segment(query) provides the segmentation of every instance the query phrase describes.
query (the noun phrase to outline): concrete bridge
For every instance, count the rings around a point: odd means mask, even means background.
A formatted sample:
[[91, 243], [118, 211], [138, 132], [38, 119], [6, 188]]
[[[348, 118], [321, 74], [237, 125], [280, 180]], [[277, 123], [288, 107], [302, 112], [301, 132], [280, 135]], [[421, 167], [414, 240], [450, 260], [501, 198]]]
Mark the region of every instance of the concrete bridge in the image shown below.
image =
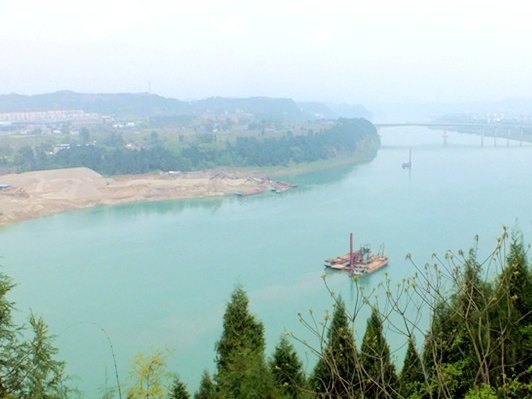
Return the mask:
[[378, 123], [374, 123], [376, 128], [410, 127], [419, 127], [440, 128], [450, 130], [465, 128], [473, 128], [477, 129], [481, 128], [486, 129], [525, 129], [532, 129], [532, 124], [512, 123], [497, 123], [465, 122], [461, 123], [451, 122], [392, 122]]
[[407, 127], [425, 127], [434, 129], [443, 130], [443, 141], [445, 146], [447, 143], [448, 131], [459, 131], [479, 135], [481, 139], [480, 145], [484, 147], [484, 137], [492, 137], [494, 146], [497, 146], [497, 138], [505, 138], [509, 147], [509, 140], [515, 140], [520, 142], [520, 146], [524, 142], [532, 142], [532, 124], [524, 123], [499, 123], [477, 122], [415, 122], [397, 122], [375, 123], [374, 124], [378, 131], [384, 128]]

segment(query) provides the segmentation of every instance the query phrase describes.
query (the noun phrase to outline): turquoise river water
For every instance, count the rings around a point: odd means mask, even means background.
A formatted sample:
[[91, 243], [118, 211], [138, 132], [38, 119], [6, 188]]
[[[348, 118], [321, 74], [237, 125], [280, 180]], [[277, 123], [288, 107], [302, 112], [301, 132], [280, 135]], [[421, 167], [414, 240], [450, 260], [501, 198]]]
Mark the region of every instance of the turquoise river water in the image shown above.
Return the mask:
[[[318, 320], [333, 303], [322, 281], [323, 259], [348, 252], [348, 233], [354, 231], [357, 242], [370, 243], [376, 250], [382, 243], [391, 261], [387, 271], [392, 281], [413, 275], [413, 265], [404, 257], [409, 252], [420, 265], [429, 261], [433, 251], [442, 254], [448, 249], [468, 249], [479, 233], [481, 251], [492, 250], [503, 225], [519, 226], [528, 240], [532, 240], [532, 147], [499, 139], [496, 148], [490, 138], [481, 148], [480, 137], [451, 133], [443, 146], [442, 132], [420, 128], [396, 128], [382, 130], [382, 146], [376, 159], [369, 164], [341, 168], [292, 177], [300, 186], [290, 192], [252, 197], [130, 204], [71, 212], [21, 223], [0, 229], [1, 269], [18, 283], [10, 298], [18, 305], [17, 319], [23, 321], [31, 310], [45, 318], [76, 385], [93, 399], [105, 382], [106, 374], [111, 386], [114, 378], [112, 357], [104, 329], [113, 343], [122, 384], [127, 387], [134, 353], [167, 349], [169, 366], [194, 390], [204, 369], [214, 370], [215, 343], [221, 333], [224, 308], [235, 285], [242, 284], [249, 294], [252, 311], [264, 322], [269, 355], [285, 329], [305, 339], [311, 338], [296, 316], [312, 309]], [[356, 290], [346, 274], [338, 273], [328, 276], [329, 285], [351, 304]], [[306, 368], [310, 371], [316, 359], [301, 345], [297, 345]], [[363, 284], [370, 288], [377, 285], [385, 276], [381, 271], [364, 279]], [[390, 345], [399, 362], [404, 342], [391, 336]], [[411, 171], [400, 168], [413, 148], [413, 167]]]

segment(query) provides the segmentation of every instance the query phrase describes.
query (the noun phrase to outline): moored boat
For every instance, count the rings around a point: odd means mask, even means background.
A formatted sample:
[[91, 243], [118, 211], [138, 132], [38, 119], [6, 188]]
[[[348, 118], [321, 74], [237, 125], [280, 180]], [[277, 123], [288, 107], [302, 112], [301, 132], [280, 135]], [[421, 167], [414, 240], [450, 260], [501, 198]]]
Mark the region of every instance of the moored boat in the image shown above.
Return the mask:
[[353, 235], [351, 232], [350, 237], [350, 252], [344, 255], [328, 259], [325, 260], [325, 267], [334, 270], [340, 270], [347, 271], [355, 275], [362, 276], [369, 274], [381, 269], [389, 264], [389, 258], [381, 253], [377, 254], [373, 254], [367, 245], [362, 246], [359, 250], [353, 250]]

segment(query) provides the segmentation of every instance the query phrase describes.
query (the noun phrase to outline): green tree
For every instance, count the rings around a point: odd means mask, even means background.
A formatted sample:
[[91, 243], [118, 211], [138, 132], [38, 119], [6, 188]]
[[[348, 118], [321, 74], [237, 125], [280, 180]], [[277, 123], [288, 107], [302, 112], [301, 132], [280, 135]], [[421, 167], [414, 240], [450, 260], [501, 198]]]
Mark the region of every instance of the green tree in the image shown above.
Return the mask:
[[17, 152], [15, 156], [15, 162], [14, 160], [15, 165], [19, 171], [32, 170], [36, 168], [36, 161], [34, 151], [32, 147], [27, 145], [20, 148]]
[[173, 382], [171, 388], [170, 387], [169, 399], [188, 399], [191, 397], [190, 396], [184, 383], [177, 377], [175, 377]]
[[507, 260], [505, 269], [502, 274], [501, 283], [505, 285], [512, 305], [518, 313], [520, 325], [527, 325], [532, 323], [532, 274], [528, 265], [527, 259], [522, 237], [515, 232], [510, 245], [509, 254]]
[[505, 383], [498, 391], [499, 397], [503, 397], [506, 399], [511, 399], [532, 398], [532, 365], [530, 365], [527, 370], [524, 371], [515, 377]]
[[125, 143], [125, 141], [123, 137], [120, 133], [112, 132], [111, 132], [104, 138], [103, 143], [109, 147], [118, 148], [122, 147]]
[[299, 397], [301, 392], [305, 385], [305, 376], [302, 369], [302, 365], [293, 346], [284, 334], [281, 338], [279, 343], [276, 347], [270, 363], [270, 369], [275, 383], [276, 383], [278, 390], [290, 398], [295, 399]]
[[0, 397], [17, 396], [20, 392], [24, 375], [24, 371], [23, 367], [25, 357], [22, 349], [23, 349], [17, 338], [20, 328], [16, 327], [12, 320], [13, 303], [6, 298], [8, 294], [14, 286], [12, 280], [4, 274], [0, 273]]
[[152, 131], [150, 134], [148, 141], [148, 145], [152, 147], [156, 147], [162, 144], [162, 142], [157, 131]]
[[465, 396], [464, 399], [497, 399], [497, 396], [495, 391], [491, 386], [487, 385], [482, 385], [480, 386], [476, 386], [470, 389]]
[[30, 325], [34, 335], [32, 340], [24, 344], [24, 350], [27, 360], [24, 365], [26, 376], [22, 388], [20, 398], [37, 399], [58, 399], [67, 398], [70, 391], [65, 385], [64, 376], [64, 362], [53, 359], [59, 350], [53, 345], [53, 337], [49, 335], [48, 328], [43, 319], [32, 314], [30, 317]]
[[463, 323], [453, 308], [449, 303], [439, 302], [433, 310], [432, 319], [430, 328], [425, 337], [425, 344], [422, 358], [427, 370], [431, 383], [427, 393], [429, 397], [446, 398], [462, 397], [470, 388], [472, 383], [469, 377], [475, 366], [471, 356], [471, 352], [467, 352], [469, 347], [467, 335], [464, 331]]
[[128, 390], [128, 399], [162, 399], [165, 397], [167, 380], [169, 375], [166, 369], [166, 363], [165, 356], [160, 352], [156, 352], [150, 355], [146, 355], [138, 352], [134, 359], [134, 368], [132, 372], [133, 382], [133, 386]]
[[218, 371], [217, 378], [217, 383], [220, 395], [224, 398], [263, 398], [270, 397], [273, 392], [273, 382], [265, 361], [264, 352], [265, 347], [263, 326], [249, 311], [248, 307], [249, 301], [243, 288], [239, 286], [234, 291], [225, 312], [222, 335], [216, 346]]
[[421, 391], [424, 383], [425, 379], [421, 362], [420, 357], [416, 348], [413, 337], [410, 337], [406, 354], [400, 376], [401, 394], [405, 397], [409, 397]]
[[496, 349], [490, 357], [491, 375], [491, 380], [498, 385], [505, 385], [508, 379], [518, 375], [526, 371], [532, 357], [532, 274], [529, 269], [522, 238], [520, 234], [514, 233], [511, 239], [509, 250], [505, 266], [497, 280], [494, 292], [494, 298], [498, 305], [491, 315], [490, 337]]
[[372, 313], [367, 323], [367, 327], [363, 339], [361, 347], [360, 355], [363, 372], [363, 386], [365, 397], [370, 398], [394, 398], [398, 396], [398, 391], [399, 385], [394, 366], [391, 361], [389, 348], [384, 336], [382, 322], [380, 314], [377, 309], [373, 309]]
[[493, 348], [490, 336], [491, 310], [494, 306], [492, 299], [493, 291], [491, 285], [480, 276], [482, 269], [476, 258], [476, 250], [472, 249], [452, 275], [454, 285], [448, 299], [439, 298], [433, 312], [431, 328], [426, 336], [423, 359], [431, 376], [432, 383], [430, 389], [432, 395], [447, 397], [463, 397], [473, 385], [490, 383], [490, 358], [489, 353]]
[[87, 144], [90, 142], [91, 136], [89, 131], [88, 128], [84, 127], [82, 128], [81, 128], [79, 136], [82, 144]]
[[216, 392], [217, 394], [216, 386], [212, 379], [210, 375], [207, 371], [204, 371], [201, 378], [200, 385], [198, 391], [194, 394], [194, 399], [212, 399], [216, 398]]
[[334, 310], [332, 320], [327, 335], [327, 341], [315, 368], [311, 381], [312, 387], [321, 397], [340, 398], [351, 398], [360, 390], [360, 370], [357, 366], [357, 352], [352, 328], [345, 307], [343, 300], [339, 297], [334, 306]]

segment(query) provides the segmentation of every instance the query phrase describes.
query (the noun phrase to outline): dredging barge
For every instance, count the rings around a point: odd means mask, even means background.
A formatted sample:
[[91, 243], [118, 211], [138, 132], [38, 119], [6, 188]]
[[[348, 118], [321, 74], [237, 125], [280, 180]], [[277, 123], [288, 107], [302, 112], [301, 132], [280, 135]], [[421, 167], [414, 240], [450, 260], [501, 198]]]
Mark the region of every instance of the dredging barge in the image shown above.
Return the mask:
[[363, 246], [358, 250], [353, 250], [353, 233], [350, 233], [350, 252], [342, 256], [325, 260], [325, 267], [335, 270], [342, 270], [361, 277], [375, 272], [388, 265], [390, 259], [381, 253], [373, 254], [367, 245]]

